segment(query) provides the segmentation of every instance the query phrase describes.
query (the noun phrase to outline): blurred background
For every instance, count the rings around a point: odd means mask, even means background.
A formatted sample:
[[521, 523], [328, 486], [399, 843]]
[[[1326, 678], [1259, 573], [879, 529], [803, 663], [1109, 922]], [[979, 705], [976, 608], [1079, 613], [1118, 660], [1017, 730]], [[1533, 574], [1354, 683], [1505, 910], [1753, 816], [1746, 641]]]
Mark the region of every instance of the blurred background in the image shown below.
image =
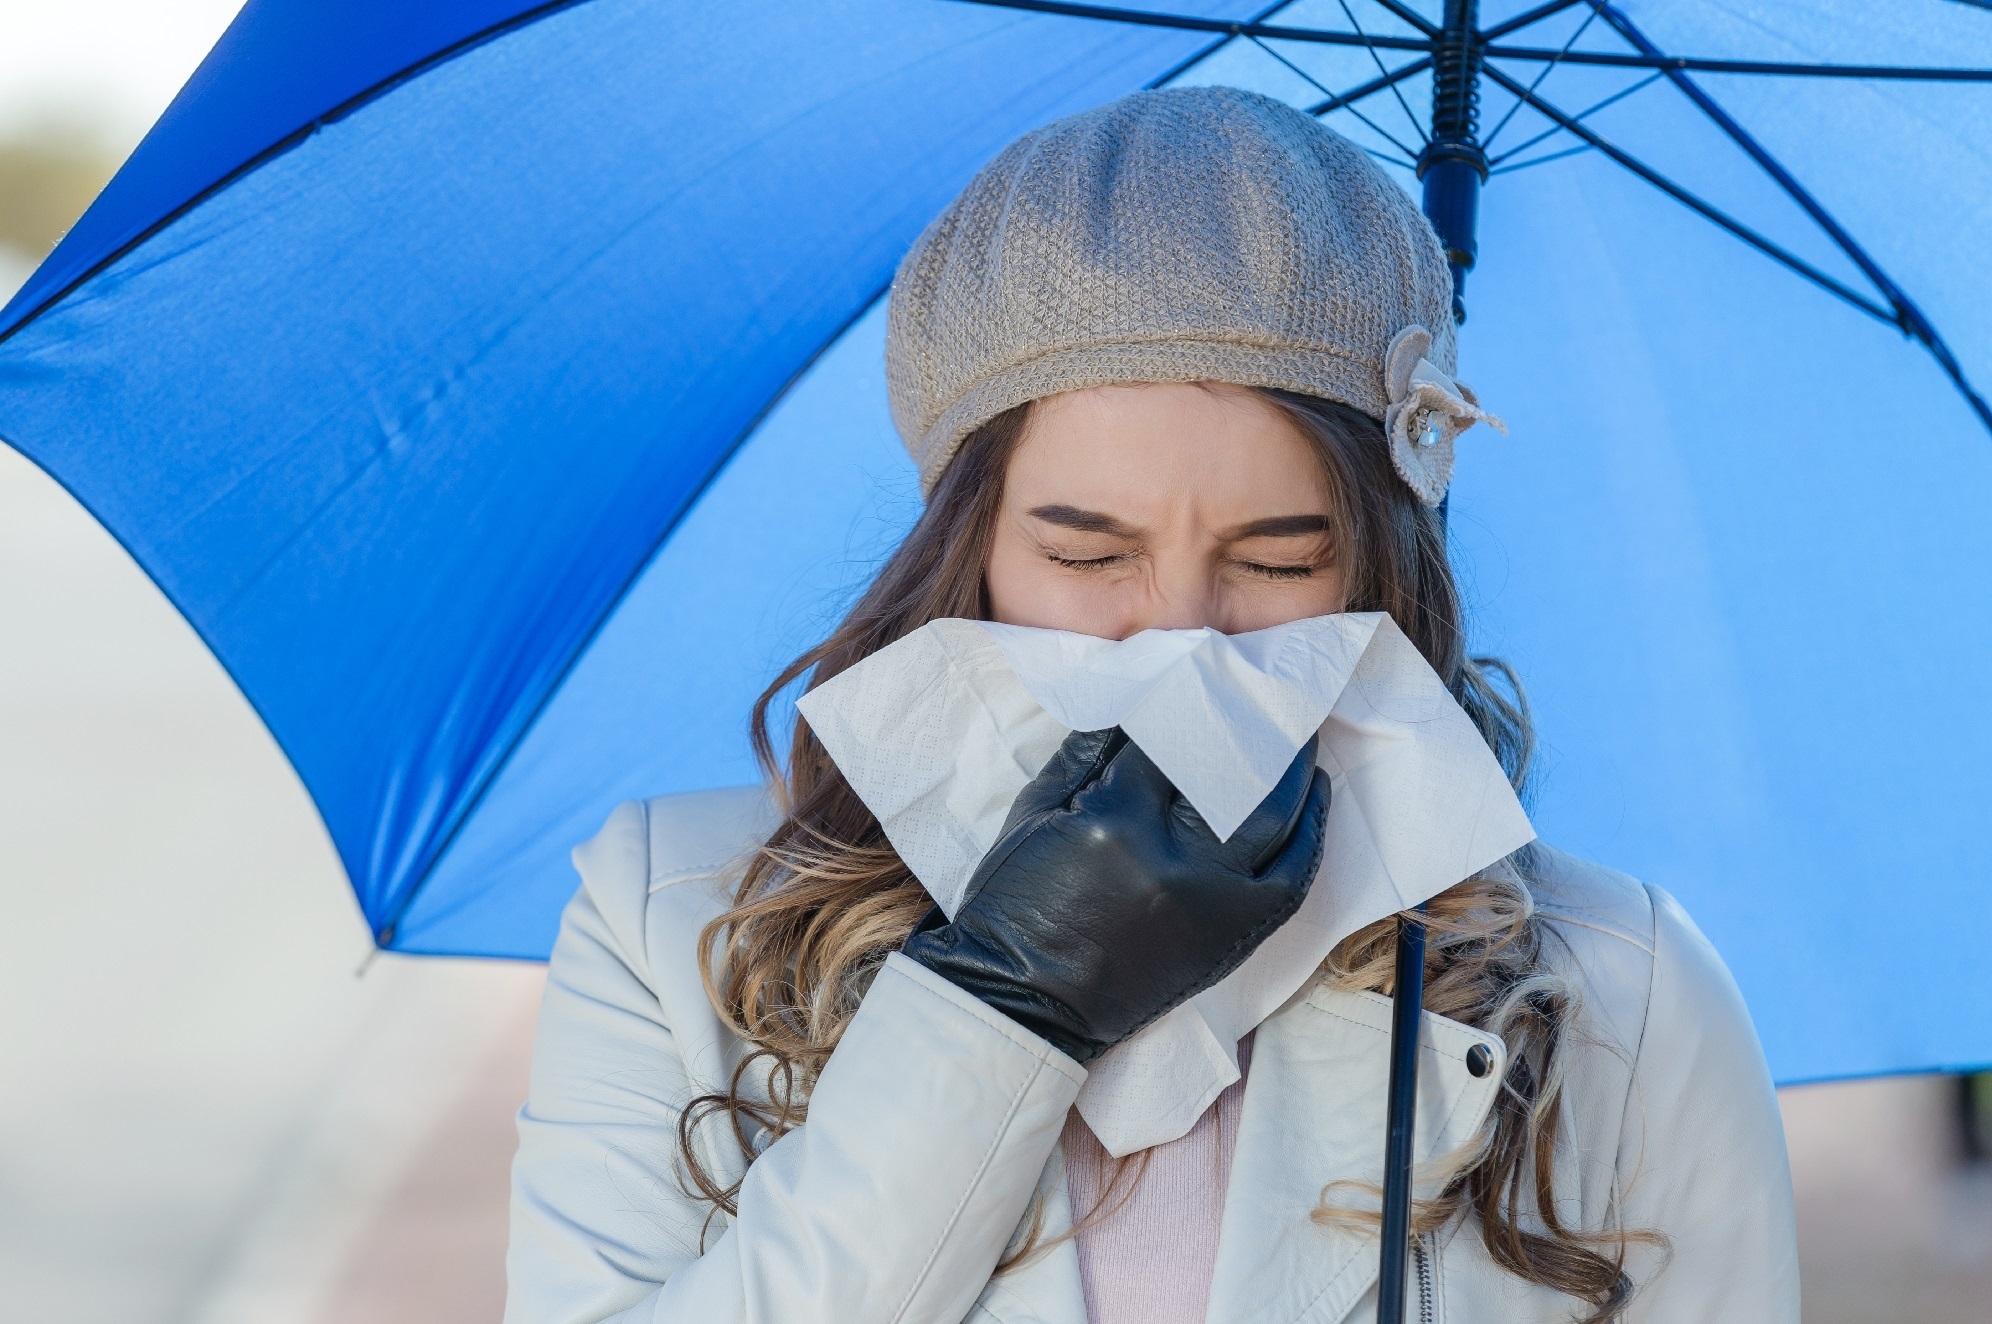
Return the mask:
[[[497, 1321], [502, 1307], [506, 1182], [541, 976], [536, 965], [371, 956], [370, 939], [309, 801], [269, 736], [195, 636], [110, 537], [48, 478], [0, 444], [0, 931], [8, 934], [0, 979], [0, 1324], [297, 1324]], [[1782, 1096], [1799, 1200], [1807, 1324], [1871, 1321], [1958, 1324], [1992, 1318], [1992, 1078], [1918, 1077], [1789, 1088]], [[0, 0], [0, 302], [11, 293], [93, 197], [233, 17], [230, 0]]]

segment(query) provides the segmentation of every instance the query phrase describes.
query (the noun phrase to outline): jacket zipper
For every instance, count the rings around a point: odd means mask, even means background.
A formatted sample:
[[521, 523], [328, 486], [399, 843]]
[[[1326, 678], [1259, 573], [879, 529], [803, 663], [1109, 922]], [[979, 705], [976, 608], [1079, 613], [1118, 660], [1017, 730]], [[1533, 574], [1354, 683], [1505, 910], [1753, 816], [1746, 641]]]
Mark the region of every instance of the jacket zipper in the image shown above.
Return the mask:
[[1419, 1318], [1421, 1324], [1435, 1324], [1435, 1302], [1433, 1293], [1432, 1270], [1426, 1240], [1422, 1237], [1413, 1241], [1412, 1249], [1414, 1255], [1420, 1302]]

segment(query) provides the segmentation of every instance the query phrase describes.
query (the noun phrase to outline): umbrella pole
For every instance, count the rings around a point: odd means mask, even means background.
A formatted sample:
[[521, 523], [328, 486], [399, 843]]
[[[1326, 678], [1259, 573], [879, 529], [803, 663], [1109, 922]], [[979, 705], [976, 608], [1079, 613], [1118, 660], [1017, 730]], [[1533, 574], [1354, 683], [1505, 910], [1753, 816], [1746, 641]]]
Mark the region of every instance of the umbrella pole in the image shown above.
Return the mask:
[[1421, 1018], [1426, 928], [1420, 908], [1400, 915], [1396, 949], [1396, 976], [1393, 1001], [1377, 1318], [1379, 1324], [1402, 1324], [1405, 1314], [1417, 1076], [1417, 1056]]
[[[1446, 249], [1453, 280], [1452, 316], [1457, 324], [1465, 321], [1463, 293], [1466, 274], [1475, 265], [1478, 192], [1488, 175], [1485, 153], [1477, 139], [1481, 39], [1477, 27], [1477, 0], [1446, 0], [1442, 27], [1433, 44], [1433, 130], [1416, 166], [1423, 189], [1423, 210]], [[1377, 1324], [1404, 1324], [1407, 1294], [1419, 1033], [1421, 1023], [1426, 929], [1422, 906], [1400, 915], [1396, 948], [1378, 1290]]]
[[1481, 42], [1477, 27], [1477, 0], [1445, 0], [1443, 27], [1433, 41], [1433, 106], [1430, 138], [1419, 155], [1415, 171], [1423, 189], [1422, 208], [1446, 250], [1453, 278], [1453, 314], [1455, 322], [1465, 322], [1463, 295], [1465, 277], [1477, 258], [1477, 198], [1489, 173], [1485, 153], [1477, 139]]

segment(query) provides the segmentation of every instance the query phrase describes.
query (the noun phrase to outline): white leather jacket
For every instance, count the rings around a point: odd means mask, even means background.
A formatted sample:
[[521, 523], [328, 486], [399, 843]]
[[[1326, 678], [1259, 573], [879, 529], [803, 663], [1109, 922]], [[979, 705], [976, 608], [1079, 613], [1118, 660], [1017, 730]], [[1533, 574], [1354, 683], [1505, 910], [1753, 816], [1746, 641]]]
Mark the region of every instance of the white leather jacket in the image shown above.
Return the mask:
[[[741, 856], [771, 824], [764, 795], [755, 788], [624, 804], [575, 856], [584, 883], [567, 910], [550, 969], [514, 1174], [507, 1324], [991, 1324], [1086, 1324], [1073, 1242], [991, 1277], [1036, 1191], [1044, 1191], [1047, 1235], [1069, 1225], [1057, 1140], [1085, 1071], [1035, 1036], [902, 956], [888, 958], [812, 1093], [808, 1121], [749, 1162], [719, 1124], [699, 1132], [706, 1170], [744, 1180], [732, 1221], [683, 1193], [676, 1170], [678, 1109], [692, 1096], [724, 1085], [744, 1051], [708, 1005], [693, 950], [702, 926], [723, 908]], [[1582, 997], [1555, 1178], [1566, 1226], [1656, 1229], [1670, 1241], [1665, 1251], [1635, 1246], [1627, 1265], [1640, 1290], [1627, 1319], [1685, 1324], [1797, 1324], [1798, 1281], [1792, 1199], [1779, 1113], [1758, 1043], [1733, 981], [1709, 944], [1665, 892], [1551, 850], [1537, 895]], [[1211, 1324], [1374, 1321], [1377, 1238], [1312, 1222], [1324, 1185], [1339, 1178], [1376, 1180], [1381, 1172], [1389, 1000], [1317, 987], [1295, 998], [1257, 1030], [1208, 1309]], [[1582, 1318], [1581, 1303], [1501, 1269], [1470, 1222], [1425, 1239], [1415, 1258], [1419, 1324], [1521, 1324]], [[1443, 1153], [1473, 1136], [1494, 1100], [1498, 1073], [1476, 1079], [1465, 1055], [1488, 1035], [1427, 1013], [1418, 1115], [1420, 1159]]]

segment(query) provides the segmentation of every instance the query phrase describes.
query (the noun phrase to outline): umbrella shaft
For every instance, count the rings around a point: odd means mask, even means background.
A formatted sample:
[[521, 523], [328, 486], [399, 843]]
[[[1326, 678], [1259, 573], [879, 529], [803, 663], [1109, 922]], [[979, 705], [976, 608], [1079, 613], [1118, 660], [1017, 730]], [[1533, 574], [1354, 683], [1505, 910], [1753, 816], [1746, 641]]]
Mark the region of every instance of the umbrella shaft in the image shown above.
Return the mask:
[[1429, 164], [1423, 176], [1423, 210], [1446, 249], [1453, 282], [1453, 316], [1456, 323], [1465, 322], [1464, 289], [1465, 274], [1474, 266], [1477, 255], [1477, 203], [1482, 177], [1472, 161], [1448, 158]]
[[1446, 0], [1443, 25], [1433, 47], [1433, 102], [1431, 136], [1418, 159], [1417, 172], [1423, 186], [1423, 209], [1445, 247], [1453, 279], [1453, 315], [1456, 322], [1465, 321], [1463, 294], [1465, 275], [1474, 265], [1477, 254], [1477, 198], [1488, 171], [1485, 154], [1477, 139], [1481, 54], [1477, 23], [1477, 0]]
[[1420, 915], [1409, 912], [1399, 916], [1392, 1017], [1377, 1316], [1378, 1324], [1403, 1324], [1405, 1306], [1415, 1124], [1417, 1063], [1424, 971], [1425, 925]]

